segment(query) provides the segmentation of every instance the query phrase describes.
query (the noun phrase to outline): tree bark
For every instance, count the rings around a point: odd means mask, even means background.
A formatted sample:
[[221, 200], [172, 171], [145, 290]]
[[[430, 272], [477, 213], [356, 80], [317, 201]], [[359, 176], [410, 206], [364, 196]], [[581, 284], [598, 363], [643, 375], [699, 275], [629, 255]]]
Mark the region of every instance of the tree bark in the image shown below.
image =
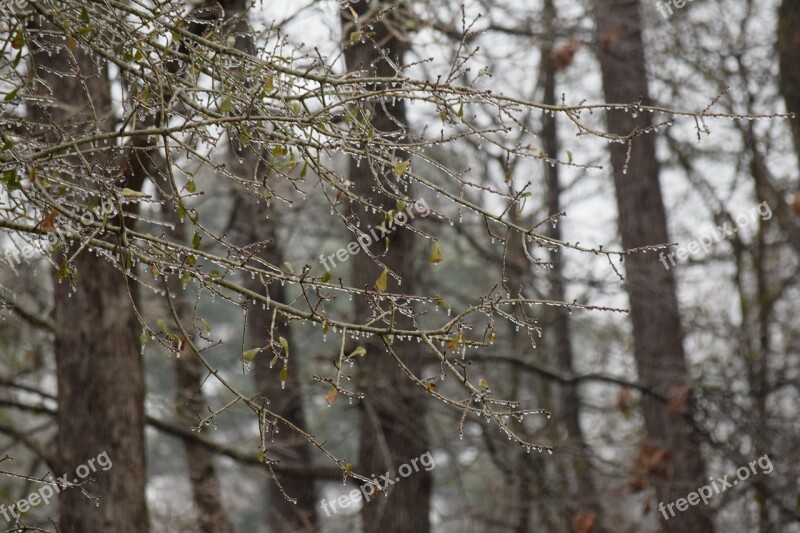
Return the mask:
[[791, 120], [791, 125], [795, 148], [798, 158], [800, 158], [800, 3], [796, 0], [783, 0], [778, 12], [778, 32], [777, 47], [779, 55], [780, 73], [780, 89], [788, 111], [795, 114], [795, 119]]
[[[113, 531], [123, 533], [139, 533], [149, 531], [145, 494], [144, 384], [138, 336], [140, 326], [131, 308], [131, 301], [137, 300], [137, 284], [128, 280], [109, 260], [97, 258], [91, 250], [83, 249], [72, 262], [78, 274], [74, 292], [68, 279], [59, 279], [58, 272], [53, 275], [54, 295], [53, 321], [58, 326], [54, 344], [58, 393], [58, 476], [65, 474], [72, 480], [77, 468], [105, 452], [114, 466], [109, 472], [96, 470], [94, 484], [84, 486], [88, 492], [101, 498], [99, 507], [78, 488], [61, 489], [60, 495], [60, 532]], [[101, 131], [113, 131], [113, 118], [110, 87], [105, 63], [97, 58], [91, 59], [79, 45], [70, 54], [58, 36], [48, 37], [38, 35], [33, 46], [32, 70], [36, 76], [38, 93], [53, 101], [41, 100], [31, 108], [32, 119], [42, 125], [56, 124], [66, 133], [80, 134], [95, 128]], [[72, 161], [80, 173], [113, 176], [116, 170], [108, 159], [90, 152], [85, 155], [89, 169], [78, 158]], [[79, 245], [73, 243], [58, 254], [57, 261], [63, 261], [77, 251]], [[137, 188], [137, 183], [128, 183], [129, 188]], [[46, 134], [54, 142], [54, 135]]]
[[[369, 353], [358, 361], [357, 389], [367, 396], [359, 402], [361, 413], [361, 432], [358, 464], [366, 475], [383, 475], [390, 471], [394, 477], [399, 466], [430, 451], [426, 426], [426, 410], [425, 395], [386, 354], [386, 348], [375, 338], [364, 344]], [[346, 63], [349, 71], [362, 71], [374, 76], [395, 76], [395, 69], [382, 57], [381, 52], [397, 65], [402, 64], [406, 45], [398, 38], [397, 28], [388, 28], [394, 19], [393, 13], [384, 15], [389, 20], [375, 21], [367, 20], [387, 4], [374, 1], [355, 4], [341, 11]], [[377, 495], [363, 506], [364, 529], [368, 533], [402, 533], [410, 531], [425, 533], [430, 530], [429, 516], [432, 481], [430, 473], [421, 470], [391, 486], [388, 498]], [[415, 244], [414, 233], [404, 228], [398, 228], [391, 233], [389, 253], [381, 258], [388, 268], [401, 277], [404, 294], [413, 294], [417, 277], [413, 261]], [[349, 175], [357, 194], [386, 210], [395, 209], [395, 201], [386, 196], [379, 188], [396, 179], [388, 169], [374, 168], [365, 160], [359, 165], [352, 157], [349, 162]], [[371, 125], [377, 136], [398, 136], [406, 127], [405, 105], [402, 99], [395, 101], [376, 98], [369, 106], [371, 113]], [[363, 251], [351, 259], [355, 286], [372, 290], [383, 270]], [[422, 367], [422, 356], [416, 343], [395, 341], [393, 348], [410, 370], [419, 376]], [[352, 210], [361, 222], [361, 230], [366, 231], [384, 221], [384, 213], [373, 214], [361, 205], [353, 204]], [[371, 316], [372, 308], [364, 297], [359, 297], [354, 300], [357, 320], [366, 320]], [[375, 34], [369, 41], [349, 44], [351, 33], [369, 25]], [[386, 240], [382, 239], [368, 246], [372, 254], [381, 255], [386, 249]], [[395, 280], [389, 275], [388, 292], [393, 292], [397, 285]], [[351, 8], [360, 16], [357, 26], [352, 19]], [[406, 154], [398, 153], [396, 157], [408, 159]], [[402, 327], [405, 323], [398, 321], [397, 326]]]
[[[269, 530], [275, 533], [290, 533], [317, 531], [315, 481], [314, 477], [285, 474], [278, 477], [279, 487], [274, 479], [267, 478], [267, 521]], [[232, 231], [242, 244], [261, 248], [256, 255], [262, 261], [276, 266], [284, 264], [283, 253], [278, 241], [276, 208], [257, 202], [252, 192], [236, 190], [236, 203], [231, 224]], [[307, 427], [302, 401], [300, 362], [296, 353], [291, 357], [288, 376], [284, 387], [278, 377], [283, 364], [270, 368], [272, 353], [268, 351], [259, 355], [253, 363], [254, 380], [259, 393], [270, 402], [266, 408], [302, 428]], [[310, 465], [311, 456], [308, 444], [304, 439], [287, 428], [281, 427], [275, 438], [272, 450], [267, 450], [268, 458], [291, 464]], [[221, 0], [228, 23], [227, 31], [235, 36], [235, 48], [252, 55], [256, 50], [249, 31], [247, 16], [249, 2], [245, 0]], [[274, 311], [257, 304], [248, 304], [247, 319], [247, 341], [250, 348], [267, 345]], [[239, 144], [238, 139], [232, 139], [228, 168], [245, 180], [252, 180], [258, 167], [259, 157], [267, 157]], [[271, 301], [287, 303], [285, 288], [276, 282], [265, 287], [261, 280], [247, 277], [243, 281], [243, 287], [260, 294], [268, 294]], [[284, 337], [292, 346], [290, 326], [283, 318], [277, 317], [272, 335], [273, 343], [277, 344], [279, 338]], [[265, 170], [269, 166], [262, 162], [261, 168]], [[297, 499], [295, 504], [286, 497]]]
[[[706, 482], [704, 462], [697, 436], [692, 428], [691, 381], [682, 344], [683, 339], [673, 274], [660, 263], [657, 253], [633, 254], [626, 257], [627, 289], [629, 294], [634, 341], [634, 355], [641, 382], [661, 394], [675, 400], [666, 405], [646, 395], [641, 400], [650, 449], [665, 453], [657, 468], [647, 472], [649, 480], [655, 487], [658, 500], [666, 505], [685, 496]], [[647, 134], [633, 138], [629, 161], [627, 144], [613, 143], [610, 147], [622, 242], [626, 249], [669, 242], [665, 209], [661, 194], [654, 134]], [[647, 76], [638, 0], [594, 0], [598, 51], [606, 101], [612, 103], [649, 103]], [[676, 513], [667, 520], [660, 516], [666, 533], [705, 533], [713, 531], [710, 508], [704, 506], [691, 506], [685, 511]], [[633, 113], [629, 110], [608, 110], [607, 117], [609, 132], [625, 136], [651, 126], [651, 117], [646, 113]]]
[[[563, 423], [570, 441], [569, 448], [573, 450], [572, 463], [575, 477], [577, 496], [574, 506], [573, 522], [581, 520], [594, 524], [593, 532], [600, 533], [604, 531], [600, 499], [594, 481], [590, 459], [591, 450], [587, 444], [580, 423], [581, 400], [577, 383], [565, 383], [561, 389], [560, 416], [556, 417], [559, 422]], [[563, 307], [556, 307], [549, 310], [550, 318], [549, 322], [552, 347], [555, 363], [563, 375], [575, 376], [569, 311]], [[542, 50], [542, 66], [544, 97], [542, 102], [547, 105], [557, 105], [556, 80], [557, 67], [554, 61], [552, 41], [556, 36], [555, 26], [557, 15], [553, 0], [545, 0], [544, 19], [549, 38]], [[561, 212], [560, 166], [544, 164], [548, 215], [553, 216]], [[550, 254], [550, 299], [554, 301], [566, 301], [562, 258], [564, 254], [557, 251]], [[545, 113], [543, 119], [542, 141], [546, 153], [552, 158], [558, 158], [561, 150], [556, 116]], [[549, 228], [549, 235], [560, 242], [562, 238], [560, 223]]]

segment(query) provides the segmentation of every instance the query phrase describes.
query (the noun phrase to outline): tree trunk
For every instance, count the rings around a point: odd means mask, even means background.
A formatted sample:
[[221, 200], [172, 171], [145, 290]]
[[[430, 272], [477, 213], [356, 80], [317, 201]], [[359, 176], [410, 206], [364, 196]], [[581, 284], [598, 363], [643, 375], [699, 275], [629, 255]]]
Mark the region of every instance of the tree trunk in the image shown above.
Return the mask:
[[777, 47], [779, 55], [780, 71], [780, 88], [788, 111], [796, 115], [795, 119], [790, 121], [797, 155], [800, 159], [800, 3], [796, 0], [783, 0], [779, 10], [779, 18]]
[[[284, 474], [279, 477], [280, 488], [273, 479], [267, 478], [267, 521], [269, 530], [275, 533], [289, 533], [317, 531], [315, 481], [313, 477]], [[252, 191], [237, 191], [231, 229], [242, 244], [263, 247], [256, 255], [260, 260], [276, 266], [284, 264], [283, 253], [277, 241], [276, 209], [257, 202]], [[298, 354], [290, 358], [290, 366], [285, 386], [281, 385], [279, 374], [282, 364], [270, 369], [271, 351], [258, 356], [253, 363], [254, 378], [258, 392], [270, 402], [266, 408], [302, 428], [307, 427], [303, 409]], [[308, 443], [300, 436], [282, 426], [274, 441], [272, 450], [267, 450], [268, 458], [287, 463], [311, 465], [311, 457]], [[249, 3], [245, 0], [221, 0], [230, 27], [225, 29], [236, 37], [235, 47], [249, 54], [254, 54], [254, 45], [248, 31], [247, 11]], [[247, 342], [249, 347], [267, 346], [273, 318], [273, 309], [262, 309], [261, 304], [249, 304], [247, 315]], [[252, 180], [258, 166], [259, 155], [249, 148], [242, 147], [237, 139], [232, 139], [228, 168], [245, 180]], [[267, 293], [272, 301], [287, 303], [286, 290], [278, 282], [269, 284], [266, 290], [261, 280], [246, 276], [242, 285], [247, 289], [260, 294]], [[290, 328], [285, 320], [277, 317], [273, 333], [274, 344], [282, 336], [292, 345]], [[297, 499], [295, 504], [286, 497]], [[268, 166], [262, 162], [260, 169]]]
[[[60, 279], [58, 272], [54, 276], [54, 302], [53, 319], [58, 328], [54, 343], [58, 392], [58, 477], [66, 473], [69, 480], [74, 480], [77, 466], [85, 465], [105, 452], [113, 465], [112, 471], [106, 472], [99, 469], [92, 475], [97, 480], [84, 488], [93, 495], [100, 497], [99, 507], [78, 488], [61, 489], [60, 495], [60, 530], [66, 533], [100, 531], [139, 533], [149, 531], [145, 494], [144, 383], [138, 336], [140, 326], [131, 308], [131, 300], [137, 301], [136, 282], [128, 283], [123, 274], [105, 259], [97, 258], [91, 250], [83, 249], [72, 262], [78, 275], [74, 293], [69, 279]], [[53, 101], [52, 105], [44, 99], [32, 107], [32, 119], [44, 125], [56, 124], [66, 133], [80, 134], [92, 130], [113, 131], [110, 87], [105, 63], [96, 58], [92, 59], [78, 46], [70, 53], [58, 36], [46, 38], [39, 35], [33, 50], [32, 69], [38, 78], [37, 91]], [[73, 159], [78, 174], [114, 176], [115, 171], [108, 160], [84, 149], [85, 159], [92, 168], [85, 168], [83, 160]], [[60, 251], [57, 261], [63, 261], [77, 251], [79, 245], [73, 244]], [[56, 137], [48, 133], [49, 140], [55, 143]], [[51, 56], [41, 46], [53, 49]]]
[[[369, 354], [358, 361], [358, 390], [367, 396], [358, 403], [361, 410], [361, 432], [358, 464], [363, 474], [380, 476], [390, 472], [396, 477], [397, 468], [430, 450], [426, 426], [426, 396], [386, 354], [386, 348], [375, 338], [365, 344]], [[394, 68], [382, 57], [375, 43], [396, 64], [402, 64], [405, 46], [384, 22], [364, 20], [386, 4], [374, 1], [355, 4], [341, 11], [342, 17], [346, 64], [349, 71], [365, 71], [370, 75], [395, 76]], [[363, 506], [364, 527], [367, 533], [402, 533], [406, 532], [425, 533], [430, 530], [429, 517], [432, 479], [429, 473], [421, 469], [390, 487], [388, 498], [377, 495]], [[398, 228], [390, 234], [390, 252], [382, 258], [387, 267], [402, 278], [403, 293], [412, 294], [416, 285], [416, 270], [414, 266], [414, 233], [404, 228]], [[378, 190], [378, 181], [383, 185], [396, 179], [388, 169], [374, 168], [365, 160], [359, 166], [353, 158], [349, 160], [349, 175], [357, 194], [388, 211], [396, 208], [395, 203]], [[405, 128], [406, 120], [404, 101], [382, 100], [370, 104], [372, 126], [377, 136], [395, 136]], [[372, 290], [383, 270], [363, 251], [351, 259], [355, 287]], [[392, 347], [411, 371], [418, 375], [422, 368], [422, 356], [417, 343], [396, 340]], [[363, 232], [384, 222], [384, 213], [373, 214], [361, 205], [354, 204], [351, 208], [360, 221]], [[365, 297], [357, 297], [354, 304], [357, 320], [368, 320], [373, 311]], [[370, 41], [349, 44], [351, 33], [368, 25], [375, 34]], [[379, 256], [386, 248], [385, 238], [368, 246], [371, 252]], [[396, 281], [390, 275], [387, 292], [394, 292], [397, 287]], [[354, 24], [350, 8], [359, 14], [358, 27]], [[398, 153], [395, 157], [408, 159], [406, 154]], [[397, 327], [408, 325], [398, 320]], [[337, 277], [334, 267], [333, 278]]]
[[[582, 521], [594, 524], [594, 533], [602, 533], [605, 529], [602, 524], [602, 509], [592, 473], [590, 458], [591, 451], [586, 442], [580, 423], [580, 398], [577, 383], [564, 383], [561, 390], [560, 415], [556, 417], [559, 422], [563, 423], [570, 441], [568, 445], [573, 454], [572, 458], [577, 494], [574, 509], [573, 522]], [[563, 375], [571, 376], [575, 375], [573, 362], [574, 356], [571, 339], [570, 314], [564, 307], [556, 307], [548, 310], [550, 315], [548, 335], [553, 336], [551, 340], [555, 363]], [[553, 56], [554, 47], [552, 41], [557, 35], [555, 27], [557, 15], [553, 0], [545, 0], [544, 19], [549, 37], [542, 49], [543, 101], [547, 105], [556, 105], [556, 66]], [[544, 164], [548, 213], [551, 217], [561, 211], [560, 198], [561, 190], [559, 165]], [[557, 251], [550, 254], [551, 269], [550, 274], [550, 299], [554, 301], [566, 301], [562, 260], [563, 254]], [[545, 113], [543, 117], [542, 141], [546, 153], [552, 158], [558, 158], [561, 150], [558, 133], [556, 116]], [[549, 235], [560, 242], [562, 238], [560, 225], [556, 224], [549, 229]]]
[[[648, 479], [655, 487], [658, 500], [666, 505], [684, 496], [706, 483], [704, 462], [698, 440], [692, 426], [691, 381], [682, 344], [682, 335], [674, 276], [659, 262], [658, 253], [633, 254], [626, 257], [627, 289], [629, 294], [634, 340], [634, 353], [640, 381], [654, 391], [671, 399], [670, 406], [645, 394], [641, 400], [649, 445], [647, 449], [666, 454], [656, 469], [648, 471]], [[611, 144], [611, 156], [619, 215], [620, 230], [623, 247], [630, 248], [669, 242], [665, 210], [660, 189], [654, 134], [646, 134], [633, 139], [628, 162], [628, 145], [618, 143]], [[594, 0], [598, 51], [606, 101], [612, 103], [649, 103], [647, 76], [638, 0]], [[667, 533], [705, 533], [713, 531], [710, 508], [704, 506], [690, 506], [686, 511], [659, 517]], [[610, 133], [625, 135], [651, 126], [651, 117], [646, 113], [633, 113], [629, 110], [610, 110], [606, 113]]]

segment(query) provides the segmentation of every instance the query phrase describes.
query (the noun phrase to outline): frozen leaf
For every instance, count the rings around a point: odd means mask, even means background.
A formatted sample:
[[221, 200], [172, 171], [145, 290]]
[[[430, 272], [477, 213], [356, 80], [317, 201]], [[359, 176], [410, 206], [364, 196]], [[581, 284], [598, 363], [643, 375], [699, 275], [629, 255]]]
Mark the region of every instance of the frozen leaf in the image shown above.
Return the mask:
[[43, 220], [41, 224], [42, 230], [48, 233], [55, 231], [55, 224], [57, 212], [55, 208], [52, 208], [49, 215]]
[[328, 271], [326, 271], [322, 279], [323, 282], [327, 282], [331, 280], [332, 276], [330, 272]]
[[478, 388], [483, 392], [489, 390], [489, 386], [487, 381], [482, 377], [478, 379]]
[[232, 108], [232, 97], [231, 95], [227, 95], [221, 104], [219, 109], [221, 113], [226, 114], [231, 112]]
[[438, 242], [434, 242], [434, 246], [432, 251], [429, 257], [430, 262], [434, 264], [440, 263], [444, 260], [444, 256], [442, 255], [438, 246]]
[[376, 280], [374, 285], [376, 290], [380, 292], [385, 292], [388, 287], [388, 270], [385, 268], [377, 280]]
[[284, 384], [287, 380], [288, 376], [288, 368], [289, 367], [285, 366], [281, 369], [279, 376], [280, 381]]
[[394, 162], [392, 169], [395, 176], [400, 177], [405, 173], [408, 168], [410, 161], [405, 161], [399, 160]]
[[358, 346], [348, 357], [351, 358], [357, 356], [365, 356], [367, 353], [366, 349], [362, 346]]
[[199, 249], [200, 247], [201, 242], [202, 238], [201, 237], [198, 233], [194, 233], [192, 241], [192, 245], [195, 250]]
[[294, 275], [295, 273], [293, 267], [291, 263], [287, 261], [288, 262], [284, 262], [283, 264], [285, 268], [290, 274]]
[[138, 191], [133, 190], [129, 188], [123, 188], [121, 192], [122, 196], [129, 199], [136, 198], [149, 198], [148, 194]]
[[283, 337], [279, 337], [279, 342], [280, 344], [283, 348], [286, 355], [290, 354], [289, 353], [289, 345], [287, 339]]
[[186, 185], [186, 190], [190, 193], [195, 193], [196, 191], [196, 185], [194, 181], [193, 180], [189, 180]]
[[329, 406], [333, 404], [336, 400], [338, 396], [338, 391], [335, 387], [331, 387], [324, 397]]
[[243, 356], [242, 356], [244, 360], [250, 362], [254, 361], [259, 352], [260, 352], [261, 348], [256, 348], [243, 352]]
[[160, 330], [161, 330], [165, 333], [169, 333], [169, 329], [167, 325], [162, 319], [158, 319], [156, 323]]

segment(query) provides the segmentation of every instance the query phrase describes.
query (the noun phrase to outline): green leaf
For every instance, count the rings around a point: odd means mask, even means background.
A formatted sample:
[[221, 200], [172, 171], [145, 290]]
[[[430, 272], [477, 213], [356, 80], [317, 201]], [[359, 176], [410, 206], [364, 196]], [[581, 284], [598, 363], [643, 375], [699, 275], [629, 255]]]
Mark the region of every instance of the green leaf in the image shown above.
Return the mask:
[[196, 191], [196, 185], [194, 181], [193, 180], [189, 180], [186, 185], [186, 190], [190, 193], [195, 193]]
[[464, 113], [464, 108], [463, 104], [461, 104], [456, 114], [457, 114], [458, 117], [463, 117]]
[[89, 24], [90, 22], [90, 18], [85, 6], [82, 6], [80, 15], [81, 19], [85, 24]]
[[573, 160], [573, 153], [569, 150], [566, 151], [568, 158], [568, 163], [571, 164], [572, 164]]
[[257, 355], [261, 350], [261, 348], [256, 348], [243, 352], [242, 358], [246, 361], [251, 362], [255, 359]]
[[328, 271], [326, 271], [322, 279], [323, 282], [327, 282], [331, 280], [332, 276], [330, 272]]
[[376, 280], [374, 285], [376, 290], [380, 292], [385, 292], [388, 287], [388, 270], [385, 268], [377, 280]]
[[121, 193], [124, 198], [149, 198], [148, 194], [128, 188], [123, 188]]
[[353, 32], [350, 35], [350, 44], [354, 43], [356, 41], [365, 34], [363, 30], [358, 30]]
[[141, 345], [146, 345], [149, 341], [150, 339], [146, 328], [142, 328], [142, 329], [139, 340]]
[[405, 173], [408, 168], [410, 161], [405, 161], [399, 160], [394, 163], [392, 170], [396, 177], [401, 177]]
[[288, 367], [284, 366], [280, 372], [279, 377], [280, 381], [284, 384], [287, 380], [288, 376]]
[[402, 201], [398, 201], [400, 202], [397, 202], [396, 207], [398, 212], [404, 212], [407, 206], [406, 202]]
[[20, 88], [15, 88], [15, 89], [7, 94], [4, 98], [4, 102], [9, 102], [15, 99], [19, 92]]
[[201, 323], [202, 322], [207, 333], [210, 333], [212, 329], [212, 327], [210, 323], [205, 319], [201, 319]]
[[305, 162], [301, 170], [300, 175], [301, 178], [305, 178], [307, 174], [308, 164], [309, 163]]
[[185, 271], [181, 276], [181, 278], [180, 278], [183, 288], [186, 288], [189, 284], [191, 280], [191, 274], [189, 271]]
[[355, 350], [353, 350], [348, 357], [349, 358], [356, 357], [354, 356], [359, 356], [364, 357], [367, 353], [366, 349], [362, 346], [358, 346]]
[[167, 325], [162, 319], [158, 319], [156, 323], [160, 330], [161, 330], [165, 333], [169, 333], [169, 329]]
[[11, 45], [13, 49], [21, 49], [24, 45], [24, 35], [22, 29], [19, 29], [12, 40]]
[[285, 268], [290, 274], [294, 275], [295, 273], [292, 264], [289, 262], [287, 261], [283, 263], [283, 264]]
[[183, 222], [185, 218], [186, 214], [186, 210], [182, 200], [178, 199], [178, 215], [180, 222]]
[[432, 251], [429, 257], [430, 262], [434, 264], [440, 263], [444, 261], [444, 257], [441, 253], [438, 246], [438, 242], [434, 242], [434, 246]]
[[449, 303], [447, 303], [444, 299], [440, 298], [438, 298], [435, 303], [437, 306], [441, 306], [448, 310], [448, 311], [452, 309]]
[[262, 91], [265, 94], [274, 90], [274, 76], [270, 73], [265, 80]]
[[231, 95], [227, 95], [221, 104], [219, 109], [221, 113], [226, 114], [231, 112], [232, 108], [232, 97]]
[[279, 337], [279, 342], [281, 346], [282, 346], [284, 350], [286, 355], [288, 356], [289, 352], [289, 346], [288, 341], [283, 336]]
[[269, 368], [272, 368], [278, 363], [280, 356], [276, 354], [271, 360], [269, 366]]
[[199, 234], [195, 232], [192, 241], [192, 245], [195, 250], [198, 250], [200, 247], [200, 243], [201, 245], [202, 238]]

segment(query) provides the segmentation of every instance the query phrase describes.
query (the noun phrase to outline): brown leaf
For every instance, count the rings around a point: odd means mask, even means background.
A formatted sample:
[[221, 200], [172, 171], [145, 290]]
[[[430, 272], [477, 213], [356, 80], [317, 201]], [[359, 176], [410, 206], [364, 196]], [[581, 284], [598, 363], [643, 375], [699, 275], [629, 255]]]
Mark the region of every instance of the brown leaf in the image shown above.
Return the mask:
[[683, 414], [686, 410], [686, 400], [688, 399], [691, 389], [690, 385], [683, 385], [681, 386], [674, 386], [670, 388], [668, 400], [668, 407], [671, 412], [679, 414]]
[[647, 487], [648, 483], [646, 479], [641, 476], [637, 474], [630, 474], [628, 480], [628, 487], [632, 493], [637, 493], [643, 490]]
[[551, 56], [555, 70], [558, 71], [562, 70], [569, 66], [572, 62], [575, 54], [580, 47], [580, 43], [577, 39], [573, 37], [568, 42], [552, 51]]
[[42, 230], [48, 233], [55, 231], [55, 224], [57, 213], [56, 208], [52, 208], [49, 214], [41, 223]]
[[644, 441], [639, 446], [639, 452], [633, 463], [631, 477], [637, 476], [643, 479], [633, 480], [629, 479], [629, 485], [633, 489], [638, 488], [641, 483], [647, 483], [646, 478], [672, 479], [672, 473], [671, 456], [669, 450], [656, 444]]
[[798, 216], [800, 216], [800, 194], [797, 194], [795, 197], [791, 207]]
[[604, 52], [608, 52], [613, 45], [617, 38], [620, 32], [621, 28], [621, 23], [615, 23], [608, 26], [602, 34], [600, 41], [601, 41], [601, 47]]
[[573, 518], [572, 525], [572, 529], [573, 533], [594, 533], [595, 529], [594, 528], [596, 521], [596, 514], [593, 512], [580, 512]]
[[630, 409], [633, 402], [633, 391], [629, 388], [623, 387], [619, 389], [617, 401], [617, 408], [620, 412], [625, 413], [629, 412]]
[[333, 404], [336, 400], [338, 396], [338, 391], [335, 387], [331, 387], [331, 389], [326, 393], [325, 397], [324, 397], [329, 406], [333, 405]]

